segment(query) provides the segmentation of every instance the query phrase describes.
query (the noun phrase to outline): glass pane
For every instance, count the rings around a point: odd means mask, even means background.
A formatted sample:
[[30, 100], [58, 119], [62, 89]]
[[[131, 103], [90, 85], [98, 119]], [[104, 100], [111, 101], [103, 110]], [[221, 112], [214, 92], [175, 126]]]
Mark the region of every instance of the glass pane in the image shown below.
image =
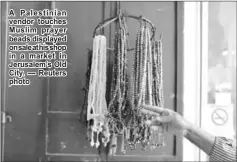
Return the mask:
[[236, 48], [236, 2], [210, 2], [208, 6], [208, 50], [207, 65], [204, 70], [208, 70], [207, 73], [208, 76], [206, 80], [207, 82], [202, 84], [208, 84], [205, 94], [207, 92], [207, 102], [206, 107], [202, 107], [203, 111], [202, 115], [210, 122], [203, 122], [205, 128], [208, 129], [207, 131], [219, 136], [225, 136], [229, 138], [235, 138], [236, 126], [236, 104], [235, 106], [236, 100]]
[[[202, 71], [202, 86], [201, 103], [202, 107], [201, 116], [201, 124], [203, 129], [215, 136], [222, 136], [233, 139], [236, 139], [236, 69], [236, 2], [211, 2], [203, 4], [202, 31]], [[205, 153], [201, 152], [201, 161], [205, 161], [208, 160], [208, 156]]]

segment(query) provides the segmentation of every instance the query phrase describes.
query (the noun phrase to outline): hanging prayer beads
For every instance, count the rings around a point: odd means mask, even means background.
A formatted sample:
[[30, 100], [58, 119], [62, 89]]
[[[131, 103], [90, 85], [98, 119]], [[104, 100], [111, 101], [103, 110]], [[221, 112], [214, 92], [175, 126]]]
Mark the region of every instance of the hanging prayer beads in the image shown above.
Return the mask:
[[[87, 117], [87, 121], [90, 121], [90, 124], [88, 130], [91, 134], [90, 142], [91, 146], [94, 146], [98, 148], [100, 144], [99, 139], [99, 134], [104, 130], [104, 126], [106, 126], [105, 121], [106, 121], [105, 117], [107, 114], [107, 105], [105, 97], [106, 83], [106, 40], [105, 36], [99, 35], [94, 38], [93, 43], [93, 50], [90, 76], [89, 85], [88, 96]], [[104, 138], [108, 138], [110, 137], [106, 137]]]
[[132, 104], [132, 108], [138, 112], [135, 123], [138, 125], [133, 125], [141, 131], [137, 132], [133, 132], [133, 137], [137, 137], [139, 139], [133, 139], [133, 145], [135, 140], [142, 144], [143, 149], [147, 148], [147, 147], [151, 141], [151, 147], [155, 148], [159, 146], [163, 146], [163, 135], [164, 135], [162, 127], [160, 126], [153, 127], [152, 129], [148, 129], [144, 123], [145, 120], [149, 120], [152, 118], [139, 114], [140, 106], [144, 104], [159, 106], [163, 106], [163, 93], [162, 70], [161, 65], [162, 60], [161, 41], [155, 41], [155, 47], [150, 40], [150, 33], [148, 28], [142, 23], [137, 35], [135, 57], [134, 55], [134, 60], [132, 76], [132, 91], [131, 96]]
[[[146, 23], [141, 17], [140, 24], [141, 24], [136, 37], [136, 44], [133, 62], [132, 72], [130, 81], [128, 75], [127, 55], [128, 47], [128, 38], [127, 29], [124, 17], [120, 15], [119, 18], [119, 27], [116, 32], [114, 38], [112, 77], [111, 80], [111, 85], [106, 85], [106, 40], [105, 36], [99, 35], [95, 36], [93, 42], [93, 52], [91, 60], [90, 78], [89, 82], [87, 106], [88, 136], [90, 136], [90, 142], [91, 146], [99, 147], [101, 141], [105, 147], [110, 140], [110, 154], [113, 155], [116, 153], [118, 136], [121, 135], [122, 140], [120, 152], [125, 153], [127, 149], [135, 150], [138, 143], [141, 144], [143, 151], [150, 146], [153, 149], [157, 147], [164, 146], [164, 130], [162, 126], [148, 126], [146, 123], [154, 118], [140, 113], [141, 106], [145, 104], [164, 107], [163, 86], [162, 52], [162, 40], [154, 41], [154, 30], [152, 27], [153, 35], [150, 34], [150, 28], [148, 28]], [[110, 89], [108, 101], [105, 101], [106, 89]]]

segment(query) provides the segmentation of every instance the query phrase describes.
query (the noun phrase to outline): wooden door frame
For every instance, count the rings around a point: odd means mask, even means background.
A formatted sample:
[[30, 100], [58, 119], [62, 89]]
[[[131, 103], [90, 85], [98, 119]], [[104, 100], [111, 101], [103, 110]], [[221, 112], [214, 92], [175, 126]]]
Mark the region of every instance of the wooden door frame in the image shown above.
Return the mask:
[[[186, 2], [177, 2], [176, 0], [176, 16], [175, 20], [176, 28], [176, 44], [175, 42], [176, 48], [176, 52], [177, 50], [175, 61], [176, 59], [176, 70], [175, 75], [176, 73], [176, 79], [175, 83], [176, 83], [175, 102], [176, 103], [175, 108], [176, 108], [175, 111], [176, 111], [182, 115], [184, 110], [183, 107], [184, 106], [183, 101], [183, 75], [184, 77], [183, 70], [184, 64], [183, 60], [184, 54], [184, 3]], [[175, 150], [175, 156], [178, 156], [178, 159], [182, 160], [183, 158], [183, 137], [176, 137], [176, 148], [174, 148]]]
[[4, 158], [4, 154], [5, 132], [5, 124], [2, 123], [2, 112], [3, 114], [6, 110], [6, 95], [7, 97], [6, 90], [7, 92], [6, 85], [6, 76], [5, 78], [6, 72], [6, 64], [5, 59], [6, 61], [6, 55], [5, 55], [7, 51], [6, 50], [7, 38], [5, 33], [7, 30], [6, 26], [6, 22], [5, 18], [7, 10], [8, 4], [10, 2], [2, 2], [4, 1], [0, 2], [0, 15], [1, 21], [0, 28], [1, 36], [0, 41], [1, 45], [0, 52], [1, 50], [1, 55], [0, 59], [1, 63], [1, 71], [0, 69], [1, 77], [1, 82], [0, 80], [1, 86], [1, 95], [0, 93], [1, 98], [0, 102], [1, 106], [0, 122], [1, 128], [1, 159], [3, 162]]
[[[184, 40], [183, 65], [184, 63], [183, 73], [185, 74], [183, 77], [183, 90], [184, 88], [183, 99], [184, 103], [183, 108], [183, 114], [184, 118], [198, 126], [200, 126], [200, 98], [199, 94], [200, 88], [200, 78], [199, 76], [201, 67], [199, 67], [201, 55], [200, 54], [200, 27], [200, 15], [201, 10], [200, 6], [202, 2], [185, 2], [184, 7], [184, 27], [186, 30], [184, 34]], [[199, 151], [200, 149], [191, 143], [186, 139], [183, 142], [183, 160], [188, 161], [198, 161], [199, 155]], [[185, 154], [188, 150], [190, 154]], [[190, 80], [190, 74], [193, 79]]]

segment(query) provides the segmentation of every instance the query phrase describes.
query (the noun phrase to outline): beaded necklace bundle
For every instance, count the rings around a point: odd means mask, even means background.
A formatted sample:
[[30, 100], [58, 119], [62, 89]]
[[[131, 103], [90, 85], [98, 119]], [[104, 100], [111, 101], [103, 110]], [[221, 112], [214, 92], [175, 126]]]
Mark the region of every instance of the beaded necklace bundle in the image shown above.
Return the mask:
[[[124, 20], [120, 20], [120, 26], [116, 33], [115, 32], [114, 43], [114, 56], [113, 69], [112, 78], [111, 91], [110, 100], [108, 108], [108, 110], [110, 114], [109, 119], [110, 117], [110, 122], [109, 122], [111, 133], [112, 131], [112, 137], [111, 145], [117, 145], [117, 135], [120, 134], [122, 135], [122, 137], [121, 151], [125, 153], [124, 142], [125, 144], [126, 129], [125, 131], [128, 121], [129, 121], [131, 112], [129, 112], [129, 108], [128, 89], [128, 77], [127, 56], [127, 31], [126, 26]], [[114, 149], [111, 149], [111, 154], [115, 153], [116, 146]]]
[[[153, 149], [157, 147], [164, 146], [164, 129], [160, 126], [153, 126], [149, 127], [145, 124], [147, 120], [152, 120], [151, 116], [144, 115], [140, 113], [141, 106], [145, 104], [164, 107], [163, 86], [162, 52], [162, 41], [151, 40], [150, 30], [146, 25], [146, 23], [142, 23], [137, 33], [136, 42], [131, 78], [129, 81], [127, 61], [128, 41], [126, 24], [124, 19], [120, 19], [120, 24], [119, 29], [116, 31], [114, 39], [114, 55], [112, 77], [111, 85], [106, 85], [106, 40], [105, 36], [99, 35], [95, 36], [93, 42], [93, 52], [91, 60], [89, 86], [88, 90], [87, 111], [88, 130], [87, 132], [91, 145], [97, 147], [101, 144], [100, 141], [106, 146], [109, 141], [110, 143], [110, 154], [114, 155], [116, 151], [117, 139], [118, 135], [122, 137], [121, 152], [125, 153], [128, 150], [135, 150], [137, 145], [139, 142], [144, 150], [149, 146]], [[105, 97], [106, 93], [106, 89], [110, 89], [110, 96], [107, 103]]]
[[132, 130], [133, 136], [132, 141], [130, 141], [130, 148], [135, 149], [137, 143], [141, 143], [142, 149], [146, 149], [149, 144], [152, 149], [164, 145], [163, 133], [163, 129], [159, 126], [154, 127], [147, 127], [144, 122], [151, 119], [151, 117], [145, 115], [139, 114], [140, 106], [146, 104], [148, 105], [163, 106], [164, 101], [163, 100], [162, 61], [162, 52], [161, 48], [162, 48], [161, 40], [157, 41], [151, 42], [150, 37], [150, 32], [146, 25], [142, 24], [137, 34], [136, 44], [136, 48], [134, 58], [132, 77], [131, 88], [131, 98], [132, 108], [133, 112], [138, 112], [133, 114], [133, 118], [134, 122], [133, 121], [131, 128], [137, 128]]
[[[91, 66], [88, 95], [87, 116], [87, 121], [91, 121], [92, 122], [89, 126], [91, 135], [90, 138], [91, 143], [90, 141], [91, 146], [96, 146], [97, 148], [100, 144], [99, 139], [99, 135], [106, 127], [106, 116], [108, 112], [107, 108], [106, 97], [105, 99], [106, 91], [106, 41], [106, 37], [101, 35], [94, 37], [93, 44], [93, 50]], [[96, 139], [95, 137], [96, 134]]]

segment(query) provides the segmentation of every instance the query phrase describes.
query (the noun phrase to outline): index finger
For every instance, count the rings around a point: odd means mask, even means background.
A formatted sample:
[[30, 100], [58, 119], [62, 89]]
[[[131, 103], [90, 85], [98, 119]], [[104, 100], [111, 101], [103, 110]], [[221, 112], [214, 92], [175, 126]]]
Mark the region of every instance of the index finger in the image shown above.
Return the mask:
[[152, 116], [158, 116], [161, 115], [155, 112], [144, 109], [141, 109], [141, 112], [144, 114]]
[[142, 106], [144, 109], [158, 113], [162, 113], [166, 110], [164, 108], [156, 106], [148, 105], [142, 105]]

